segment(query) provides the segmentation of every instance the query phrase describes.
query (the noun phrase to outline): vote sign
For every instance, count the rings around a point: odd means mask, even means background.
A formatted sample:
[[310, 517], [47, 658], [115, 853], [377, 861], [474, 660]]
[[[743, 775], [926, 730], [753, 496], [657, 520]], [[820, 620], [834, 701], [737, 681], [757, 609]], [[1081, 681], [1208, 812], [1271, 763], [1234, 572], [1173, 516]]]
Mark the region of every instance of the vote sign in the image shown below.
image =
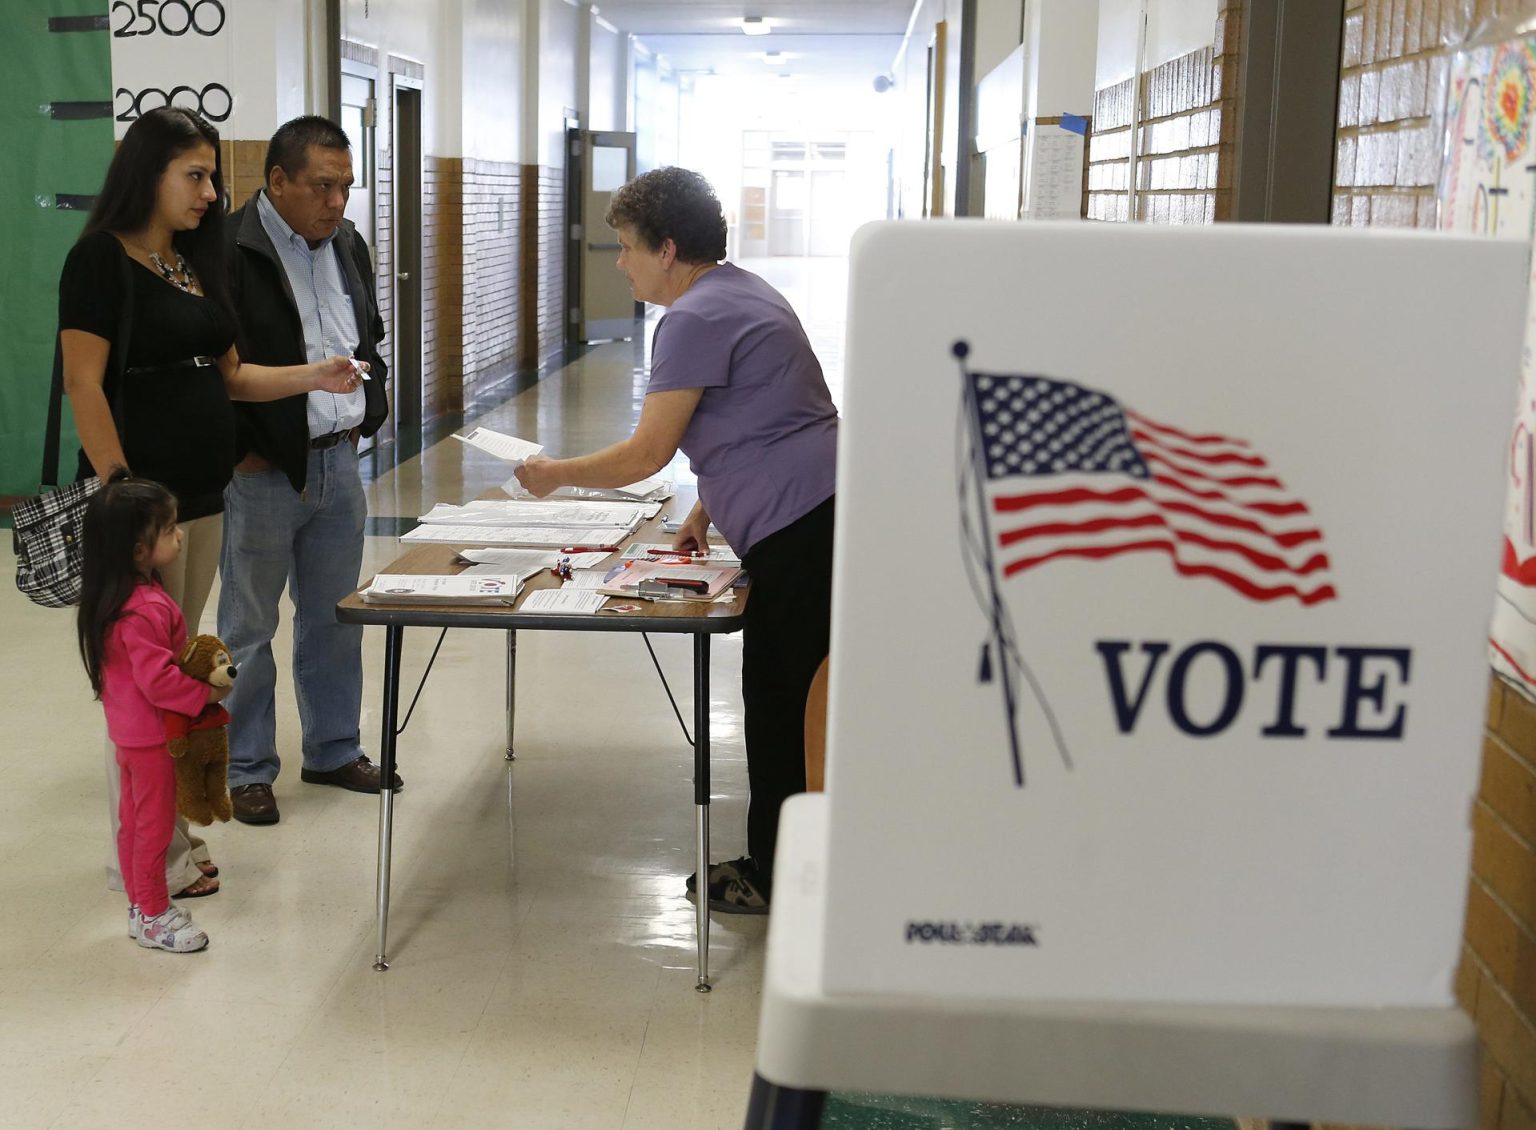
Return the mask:
[[1525, 260], [1520, 246], [1440, 235], [1234, 225], [1200, 229], [970, 222], [874, 225], [855, 238], [839, 488], [828, 752], [830, 811], [825, 989], [1085, 1000], [1332, 1005], [1446, 1004], [1457, 959], [1486, 682], [1485, 624], [1498, 567], [1503, 439], [1521, 334]]

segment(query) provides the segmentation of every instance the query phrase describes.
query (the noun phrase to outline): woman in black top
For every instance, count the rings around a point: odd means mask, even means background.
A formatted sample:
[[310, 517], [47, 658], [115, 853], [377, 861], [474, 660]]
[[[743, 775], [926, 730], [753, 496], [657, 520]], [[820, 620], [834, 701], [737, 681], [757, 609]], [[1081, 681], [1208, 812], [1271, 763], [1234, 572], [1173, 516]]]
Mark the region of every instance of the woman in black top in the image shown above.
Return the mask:
[[[217, 131], [199, 115], [183, 108], [163, 107], [146, 112], [130, 126], [115, 154], [83, 235], [67, 257], [60, 281], [60, 336], [65, 384], [81, 441], [80, 478], [94, 473], [105, 479], [116, 466], [164, 483], [176, 495], [185, 546], [178, 564], [162, 580], [195, 635], [216, 571], [222, 527], [222, 493], [235, 464], [235, 418], [230, 400], [271, 401], [316, 390], [351, 392], [360, 380], [360, 368], [341, 356], [311, 365], [276, 368], [242, 364], [234, 346], [236, 323], [224, 290], [222, 222], [226, 209]], [[218, 887], [205, 847], [180, 818], [167, 860], [168, 889], [184, 897], [212, 894]], [[117, 810], [115, 753], [108, 742], [109, 797], [115, 846]], [[109, 856], [109, 881], [116, 876], [115, 848]]]

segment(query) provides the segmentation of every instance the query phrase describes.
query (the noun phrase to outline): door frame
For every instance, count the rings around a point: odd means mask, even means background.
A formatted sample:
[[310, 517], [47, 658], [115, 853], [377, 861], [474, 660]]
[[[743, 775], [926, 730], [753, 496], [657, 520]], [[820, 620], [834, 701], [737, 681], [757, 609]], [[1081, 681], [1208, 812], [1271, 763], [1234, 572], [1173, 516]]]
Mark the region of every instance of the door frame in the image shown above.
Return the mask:
[[[392, 323], [390, 327], [394, 361], [394, 411], [397, 427], [420, 428], [424, 417], [424, 309], [421, 274], [423, 255], [423, 80], [391, 70], [389, 88], [390, 107], [392, 248], [391, 265]], [[415, 101], [415, 136], [409, 147], [402, 145], [402, 115], [400, 111], [402, 93]], [[402, 172], [414, 151], [414, 207], [407, 206], [402, 190]], [[400, 357], [414, 350], [414, 365], [403, 369]]]

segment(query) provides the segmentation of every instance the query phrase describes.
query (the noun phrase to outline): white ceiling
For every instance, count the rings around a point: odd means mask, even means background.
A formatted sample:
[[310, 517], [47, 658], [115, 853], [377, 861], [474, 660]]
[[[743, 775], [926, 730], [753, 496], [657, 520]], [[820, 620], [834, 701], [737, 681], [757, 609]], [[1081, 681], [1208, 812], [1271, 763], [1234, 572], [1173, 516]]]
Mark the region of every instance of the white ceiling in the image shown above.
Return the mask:
[[[622, 30], [634, 34], [646, 47], [664, 57], [675, 71], [741, 75], [770, 75], [786, 71], [806, 78], [870, 79], [888, 70], [901, 42], [912, 8], [912, 0], [739, 0], [730, 3], [713, 0], [674, 0], [668, 4], [649, 0], [599, 0], [599, 17]], [[740, 31], [741, 16], [762, 16], [774, 29], [766, 36], [747, 36]], [[780, 65], [765, 64], [759, 53], [776, 50], [789, 57]]]

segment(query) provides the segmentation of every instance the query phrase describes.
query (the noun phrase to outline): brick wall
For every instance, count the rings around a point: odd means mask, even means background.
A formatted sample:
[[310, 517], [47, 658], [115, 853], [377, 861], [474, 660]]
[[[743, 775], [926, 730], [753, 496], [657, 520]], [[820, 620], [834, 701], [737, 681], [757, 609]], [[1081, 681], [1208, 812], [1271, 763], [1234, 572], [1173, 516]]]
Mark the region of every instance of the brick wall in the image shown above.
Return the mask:
[[1236, 115], [1237, 59], [1241, 35], [1240, 0], [1219, 0], [1220, 9], [1213, 35], [1213, 45], [1163, 63], [1136, 77], [1095, 91], [1094, 132], [1089, 144], [1088, 219], [1124, 222], [1129, 216], [1129, 168], [1133, 82], [1141, 82], [1141, 124], [1138, 169], [1137, 219], [1158, 223], [1207, 223], [1230, 218]]
[[[1479, 791], [1471, 816], [1474, 839], [1462, 957], [1456, 980], [1457, 999], [1477, 1023], [1483, 1051], [1481, 1118], [1482, 1130], [1536, 1130], [1536, 707], [1492, 675]], [[1450, 53], [1488, 16], [1508, 13], [1524, 5], [1490, 0], [1346, 0], [1333, 217], [1338, 225], [1432, 226], [1441, 141], [1440, 106]]]
[[518, 217], [520, 170], [515, 162], [465, 161], [463, 220], [464, 264], [463, 278], [464, 396], [469, 401], [512, 375], [518, 364], [518, 323], [520, 296], [518, 252], [520, 243]]
[[1333, 208], [1334, 224], [1410, 227], [1432, 226], [1441, 141], [1439, 125], [1431, 119], [1438, 114], [1449, 50], [1442, 44], [1460, 42], [1468, 31], [1468, 0], [1346, 0], [1342, 55]]
[[535, 367], [565, 343], [565, 182], [564, 170], [541, 166], [523, 166], [519, 180], [520, 202], [518, 263], [519, 306], [517, 358], [523, 368]]
[[422, 181], [423, 202], [422, 241], [423, 368], [422, 395], [424, 419], [462, 410], [465, 373], [464, 336], [465, 279], [464, 274], [465, 243], [463, 201], [463, 161], [462, 157], [425, 157]]

